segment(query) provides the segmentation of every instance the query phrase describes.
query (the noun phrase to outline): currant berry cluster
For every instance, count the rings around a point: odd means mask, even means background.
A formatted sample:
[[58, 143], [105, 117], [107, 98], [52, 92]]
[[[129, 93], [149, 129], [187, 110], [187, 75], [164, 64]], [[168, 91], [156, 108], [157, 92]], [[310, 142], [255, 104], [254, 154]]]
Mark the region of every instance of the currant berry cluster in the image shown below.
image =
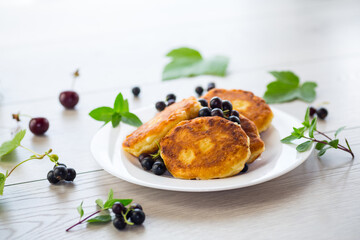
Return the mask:
[[222, 117], [236, 123], [240, 124], [239, 113], [238, 111], [234, 110], [231, 102], [227, 100], [223, 100], [218, 97], [213, 97], [210, 101], [210, 108], [208, 102], [204, 99], [200, 99], [198, 100], [202, 106], [202, 107], [199, 111], [199, 117], [217, 116]]
[[325, 119], [328, 114], [328, 113], [327, 109], [323, 108], [315, 109], [317, 108], [312, 107], [311, 106], [309, 110], [309, 114], [312, 118], [315, 114], [321, 119]]
[[67, 167], [65, 164], [61, 163], [56, 163], [58, 164], [54, 166], [53, 170], [50, 170], [47, 175], [47, 178], [50, 183], [55, 184], [59, 182], [60, 181], [74, 181], [75, 177], [76, 177], [76, 173], [75, 169], [71, 168], [67, 168]]
[[155, 107], [160, 113], [162, 111], [167, 107], [165, 106], [169, 106], [176, 102], [176, 96], [172, 93], [171, 93], [166, 96], [166, 102], [164, 101], [160, 101], [156, 102]]
[[166, 171], [167, 170], [162, 158], [160, 157], [159, 153], [157, 153], [152, 155], [150, 154], [141, 154], [138, 158], [140, 162], [143, 169], [146, 170], [150, 170], [156, 175], [161, 175], [165, 173]]
[[136, 203], [131, 204], [129, 208], [126, 208], [122, 203], [118, 202], [117, 202], [112, 205], [112, 210], [115, 215], [115, 217], [113, 221], [113, 224], [116, 229], [121, 230], [125, 229], [128, 224], [133, 225], [131, 224], [140, 225], [145, 221], [145, 214], [141, 205]]
[[[204, 90], [202, 86], [199, 86], [195, 88], [195, 92], [199, 95], [197, 96], [201, 96]], [[216, 83], [210, 82], [207, 87], [207, 91], [209, 91], [214, 88], [215, 88], [215, 84]]]

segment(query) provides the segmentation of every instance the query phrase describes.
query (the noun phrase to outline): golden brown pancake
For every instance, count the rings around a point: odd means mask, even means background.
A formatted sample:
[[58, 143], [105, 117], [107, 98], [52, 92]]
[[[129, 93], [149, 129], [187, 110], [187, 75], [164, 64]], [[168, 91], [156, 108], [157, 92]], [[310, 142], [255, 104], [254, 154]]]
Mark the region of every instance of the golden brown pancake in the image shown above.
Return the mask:
[[178, 102], [173, 104], [167, 107], [161, 112], [160, 112], [152, 119], [141, 126], [129, 135], [126, 138], [123, 143], [123, 149], [133, 155], [137, 157], [143, 153], [152, 153], [158, 150], [158, 146], [157, 145], [164, 136], [175, 126], [181, 121], [191, 119], [197, 117], [201, 106], [195, 97], [191, 97]]
[[242, 129], [243, 129], [249, 138], [250, 140], [250, 147], [251, 155], [247, 163], [251, 163], [255, 161], [262, 153], [265, 149], [265, 145], [260, 136], [257, 129], [256, 125], [250, 120], [244, 116], [240, 114], [239, 117], [241, 124]]
[[201, 117], [191, 120], [181, 122], [164, 137], [160, 143], [161, 155], [168, 170], [175, 178], [190, 179], [204, 179], [223, 178], [235, 175], [241, 171], [248, 160], [250, 156], [249, 139], [245, 132], [238, 124], [220, 117]]
[[270, 126], [273, 116], [273, 114], [269, 106], [262, 98], [255, 96], [252, 92], [240, 90], [235, 90], [218, 89], [216, 88], [211, 90], [203, 96], [208, 102], [214, 97], [216, 96], [224, 100], [228, 100], [233, 104], [233, 109], [238, 111], [238, 112], [254, 122], [259, 132], [263, 132]]

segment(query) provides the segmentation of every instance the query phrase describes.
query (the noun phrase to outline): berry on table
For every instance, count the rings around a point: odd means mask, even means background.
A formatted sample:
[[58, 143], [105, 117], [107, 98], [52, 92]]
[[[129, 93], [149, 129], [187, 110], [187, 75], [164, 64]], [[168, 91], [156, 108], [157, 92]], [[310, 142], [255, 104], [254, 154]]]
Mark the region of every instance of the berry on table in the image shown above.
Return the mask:
[[211, 116], [211, 112], [210, 108], [206, 107], [204, 107], [200, 109], [199, 112], [199, 117], [204, 117]]
[[151, 156], [148, 156], [144, 158], [141, 161], [141, 166], [144, 168], [142, 169], [148, 170], [152, 169], [154, 162], [154, 161]]
[[171, 99], [167, 101], [167, 106], [169, 106], [175, 103], [175, 99]]
[[67, 168], [67, 175], [65, 179], [67, 181], [73, 181], [76, 177], [76, 173], [75, 169], [71, 168]]
[[210, 106], [212, 109], [217, 108], [222, 109], [222, 100], [218, 97], [213, 97], [210, 101]]
[[143, 210], [142, 206], [140, 204], [136, 203], [132, 203], [130, 206], [131, 211], [132, 210], [137, 209]]
[[195, 88], [195, 91], [199, 96], [202, 95], [202, 94], [204, 90], [201, 86], [199, 86]]
[[124, 211], [125, 207], [122, 203], [118, 202], [115, 202], [112, 207], [112, 210], [114, 214], [120, 214]]
[[79, 95], [74, 91], [64, 91], [60, 93], [59, 98], [60, 103], [67, 109], [73, 109], [77, 104], [79, 100]]
[[172, 93], [168, 94], [166, 97], [166, 101], [170, 101], [168, 100], [173, 99], [175, 101], [176, 100], [176, 96]]
[[53, 170], [52, 170], [48, 172], [47, 177], [48, 181], [53, 184], [55, 184], [59, 182], [59, 181], [56, 177], [55, 179], [54, 172]]
[[136, 225], [141, 225], [145, 220], [145, 213], [140, 209], [134, 209], [131, 214], [130, 217], [131, 222], [132, 222]]
[[67, 168], [63, 166], [59, 166], [55, 167], [53, 171], [54, 171], [54, 175], [56, 179], [61, 180], [65, 180], [66, 176], [67, 178], [68, 171], [67, 173]]
[[133, 87], [132, 90], [133, 95], [136, 97], [140, 94], [141, 91], [139, 87], [135, 86], [137, 87]]
[[127, 224], [123, 218], [120, 218], [116, 217], [115, 219], [114, 217], [113, 223], [114, 227], [119, 230], [121, 230], [126, 229], [124, 228], [128, 225]]
[[161, 111], [165, 109], [166, 107], [166, 103], [163, 101], [159, 101], [157, 102], [156, 102], [155, 106], [158, 111]]
[[55, 165], [54, 164], [53, 171], [57, 166], [58, 165], [59, 166], [64, 166], [66, 169], [67, 166], [65, 164], [61, 163], [58, 162], [57, 165]]
[[235, 110], [232, 110], [231, 112], [231, 116], [235, 116], [239, 118], [240, 116], [239, 117], [239, 112]]
[[222, 103], [222, 110], [224, 111], [228, 111], [229, 115], [230, 114], [233, 108], [232, 104], [231, 102], [227, 100], [223, 100]]
[[325, 108], [321, 108], [316, 111], [317, 116], [321, 119], [325, 119], [328, 114], [328, 112]]
[[49, 122], [46, 118], [40, 117], [36, 118], [32, 118], [29, 123], [29, 128], [32, 133], [36, 135], [42, 135], [48, 130], [49, 126]]
[[239, 124], [240, 126], [240, 119], [238, 117], [234, 116], [230, 116], [229, 119], [231, 121]]
[[214, 82], [210, 82], [208, 85], [207, 91], [209, 91], [214, 88], [215, 88], [215, 83]]
[[315, 115], [316, 111], [316, 109], [314, 107], [310, 107], [309, 109], [309, 113], [310, 117], [313, 117]]
[[212, 108], [211, 115], [211, 116], [215, 116], [224, 117], [223, 111], [219, 108], [214, 108], [213, 110]]
[[198, 102], [202, 105], [200, 106], [207, 107], [208, 107], [208, 103], [207, 100], [200, 98], [202, 99], [198, 99]]
[[161, 161], [156, 161], [153, 165], [151, 169], [152, 172], [156, 175], [161, 175], [165, 173], [166, 169], [166, 168], [165, 164]]

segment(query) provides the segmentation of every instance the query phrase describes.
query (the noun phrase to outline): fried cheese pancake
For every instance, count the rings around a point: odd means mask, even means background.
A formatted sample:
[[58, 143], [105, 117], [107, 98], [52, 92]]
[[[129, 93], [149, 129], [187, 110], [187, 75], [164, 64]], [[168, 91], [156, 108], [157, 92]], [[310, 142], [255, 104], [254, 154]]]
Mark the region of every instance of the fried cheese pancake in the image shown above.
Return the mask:
[[253, 122], [244, 116], [240, 114], [239, 113], [239, 117], [241, 124], [242, 129], [243, 129], [249, 138], [250, 140], [250, 147], [251, 155], [247, 163], [251, 163], [255, 161], [265, 150], [265, 145], [260, 136], [256, 126]]
[[190, 120], [181, 122], [166, 135], [160, 142], [161, 156], [169, 172], [176, 178], [189, 179], [204, 179], [223, 178], [235, 175], [243, 169], [250, 156], [249, 139], [245, 132], [238, 124], [220, 117], [200, 117]]
[[191, 97], [178, 102], [173, 104], [167, 107], [162, 111], [158, 113], [155, 117], [141, 126], [129, 135], [126, 138], [123, 143], [123, 149], [133, 155], [137, 157], [143, 153], [152, 153], [158, 150], [158, 146], [157, 145], [164, 136], [175, 126], [181, 121], [191, 119], [197, 117], [201, 106], [195, 97]]
[[238, 112], [254, 122], [257, 128], [260, 133], [266, 130], [270, 126], [273, 116], [273, 114], [268, 104], [261, 98], [248, 91], [238, 90], [233, 89], [233, 90], [220, 89], [214, 88], [204, 95], [203, 98], [209, 102], [212, 98], [216, 96], [224, 100], [228, 100], [233, 104], [233, 109], [238, 111]]

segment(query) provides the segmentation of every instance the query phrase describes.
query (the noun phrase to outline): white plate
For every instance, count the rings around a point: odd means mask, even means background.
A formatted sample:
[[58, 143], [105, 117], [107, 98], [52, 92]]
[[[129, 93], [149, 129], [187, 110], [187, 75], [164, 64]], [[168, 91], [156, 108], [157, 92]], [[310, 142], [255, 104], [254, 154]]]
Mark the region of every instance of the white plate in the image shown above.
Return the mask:
[[[283, 144], [279, 141], [290, 134], [293, 126], [300, 126], [301, 122], [289, 115], [279, 110], [272, 108], [274, 115], [271, 127], [260, 135], [265, 143], [266, 150], [255, 162], [249, 165], [249, 169], [247, 173], [234, 176], [229, 178], [208, 180], [185, 180], [173, 178], [170, 174], [159, 176], [155, 175], [150, 172], [143, 170], [138, 160], [134, 157], [122, 150], [122, 143], [126, 136], [132, 132], [136, 128], [122, 123], [116, 128], [112, 128], [111, 124], [107, 124], [98, 131], [93, 138], [91, 144], [91, 150], [94, 157], [99, 164], [109, 173], [126, 181], [136, 184], [148, 187], [167, 190], [193, 192], [202, 192], [228, 190], [245, 187], [265, 182], [280, 176], [294, 169], [306, 160], [310, 155], [313, 150], [314, 146], [306, 152], [300, 153], [295, 150], [296, 145], [290, 144]], [[135, 111], [144, 123], [152, 118], [156, 112], [155, 108], [153, 106]]]

